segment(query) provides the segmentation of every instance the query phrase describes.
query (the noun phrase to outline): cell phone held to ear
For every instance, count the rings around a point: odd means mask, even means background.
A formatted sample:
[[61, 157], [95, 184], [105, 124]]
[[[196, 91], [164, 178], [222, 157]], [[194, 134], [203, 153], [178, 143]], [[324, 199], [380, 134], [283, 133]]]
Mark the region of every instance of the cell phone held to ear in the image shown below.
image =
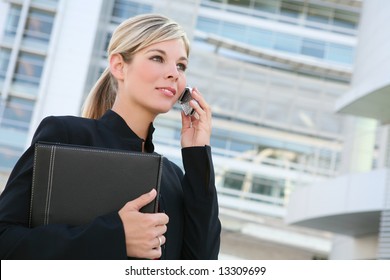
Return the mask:
[[191, 95], [192, 89], [191, 87], [187, 86], [181, 95], [178, 100], [179, 105], [180, 104], [183, 111], [187, 116], [191, 116], [195, 113], [195, 109], [192, 108], [189, 103], [190, 103], [191, 100], [194, 100]]

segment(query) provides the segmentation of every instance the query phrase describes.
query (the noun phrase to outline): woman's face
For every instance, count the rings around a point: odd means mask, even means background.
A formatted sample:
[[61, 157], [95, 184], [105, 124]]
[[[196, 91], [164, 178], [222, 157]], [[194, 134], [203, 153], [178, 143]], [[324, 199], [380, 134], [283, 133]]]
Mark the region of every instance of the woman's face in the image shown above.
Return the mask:
[[135, 105], [139, 109], [146, 110], [155, 115], [169, 111], [177, 101], [186, 86], [186, 80], [185, 71], [188, 63], [186, 50], [183, 40], [177, 39], [154, 44], [141, 50], [134, 55], [130, 63], [126, 63], [124, 67], [124, 72], [123, 87], [119, 89], [121, 95], [130, 105], [133, 110]]

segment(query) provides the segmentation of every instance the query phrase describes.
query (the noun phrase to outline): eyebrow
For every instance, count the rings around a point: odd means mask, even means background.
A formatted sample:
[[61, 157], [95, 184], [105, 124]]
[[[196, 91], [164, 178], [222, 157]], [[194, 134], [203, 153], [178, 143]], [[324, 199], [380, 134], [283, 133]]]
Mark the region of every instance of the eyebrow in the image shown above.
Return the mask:
[[[158, 52], [164, 55], [165, 57], [167, 54], [164, 50], [158, 49], [151, 49], [149, 50], [145, 53], [154, 52]], [[188, 61], [188, 58], [186, 57], [180, 57], [179, 60], [183, 60]]]

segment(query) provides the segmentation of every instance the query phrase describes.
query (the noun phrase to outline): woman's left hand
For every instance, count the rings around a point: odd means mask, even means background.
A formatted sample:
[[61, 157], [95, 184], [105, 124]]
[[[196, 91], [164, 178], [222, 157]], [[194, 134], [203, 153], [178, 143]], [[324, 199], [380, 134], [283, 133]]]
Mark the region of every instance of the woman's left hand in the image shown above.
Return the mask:
[[182, 120], [181, 141], [182, 148], [196, 146], [201, 146], [210, 145], [210, 141], [212, 126], [212, 117], [211, 108], [200, 93], [197, 88], [193, 88], [192, 92], [192, 96], [196, 101], [192, 100], [190, 103], [190, 106], [195, 109], [196, 113], [192, 116], [186, 116], [183, 111], [181, 112], [182, 116]]

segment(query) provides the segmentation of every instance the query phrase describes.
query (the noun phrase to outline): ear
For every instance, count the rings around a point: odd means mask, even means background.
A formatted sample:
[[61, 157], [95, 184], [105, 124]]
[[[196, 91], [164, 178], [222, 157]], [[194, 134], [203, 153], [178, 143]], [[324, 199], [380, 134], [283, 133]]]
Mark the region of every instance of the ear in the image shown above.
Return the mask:
[[110, 58], [110, 62], [109, 60], [110, 66], [110, 70], [112, 75], [118, 80], [123, 80], [124, 76], [123, 71], [125, 64], [125, 63], [122, 56], [119, 54], [113, 54]]

